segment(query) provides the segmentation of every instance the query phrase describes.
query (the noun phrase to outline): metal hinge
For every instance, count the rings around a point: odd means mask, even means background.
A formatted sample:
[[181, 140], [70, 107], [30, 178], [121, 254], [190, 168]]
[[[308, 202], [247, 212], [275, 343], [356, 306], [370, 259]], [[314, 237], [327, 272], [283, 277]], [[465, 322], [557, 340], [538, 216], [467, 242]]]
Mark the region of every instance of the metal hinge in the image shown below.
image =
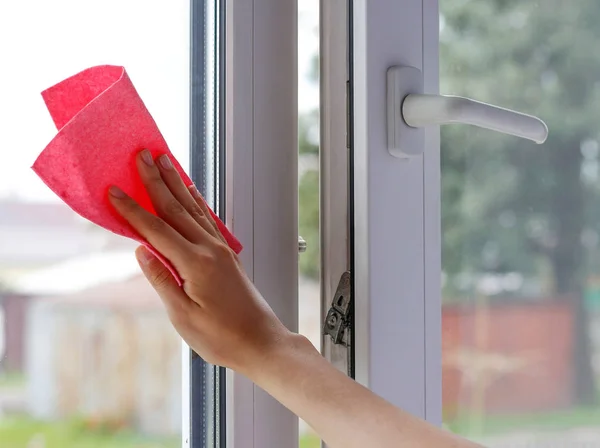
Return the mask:
[[352, 300], [351, 277], [350, 272], [346, 271], [342, 275], [339, 282], [329, 310], [325, 319], [323, 330], [324, 334], [330, 336], [334, 344], [342, 345], [348, 347], [351, 345], [351, 308]]

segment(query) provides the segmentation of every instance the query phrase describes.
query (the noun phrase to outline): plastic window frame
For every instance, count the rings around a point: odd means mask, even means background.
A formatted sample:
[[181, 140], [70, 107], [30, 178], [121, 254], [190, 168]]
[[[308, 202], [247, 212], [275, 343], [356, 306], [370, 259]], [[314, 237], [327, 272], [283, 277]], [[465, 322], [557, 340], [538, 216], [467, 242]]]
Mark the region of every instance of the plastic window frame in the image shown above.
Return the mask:
[[[226, 0], [225, 15], [225, 81], [226, 221], [245, 247], [240, 257], [250, 277], [284, 324], [294, 331], [298, 328], [298, 122], [297, 85], [297, 0]], [[226, 439], [228, 448], [277, 448], [298, 446], [298, 418], [241, 374], [227, 371], [226, 394]]]
[[[441, 264], [439, 132], [435, 126], [426, 129], [424, 155], [408, 161], [393, 158], [387, 151], [385, 109], [385, 76], [388, 66], [406, 64], [422, 69], [427, 93], [438, 92], [438, 0], [348, 0], [348, 49], [349, 110], [349, 188], [346, 192], [347, 232], [346, 258], [341, 254], [335, 262], [338, 270], [349, 264], [354, 271], [355, 329], [355, 379], [391, 402], [434, 423], [441, 424]], [[284, 323], [297, 330], [298, 243], [297, 228], [297, 1], [265, 0], [226, 0], [226, 78], [225, 83], [226, 221], [245, 245], [241, 258], [249, 274]], [[291, 413], [241, 375], [227, 371], [226, 446], [235, 448], [296, 446], [298, 442], [298, 420]], [[335, 130], [335, 140], [339, 142], [341, 121], [321, 121]], [[344, 200], [331, 191], [326, 199], [331, 203]], [[337, 151], [348, 151], [347, 147], [336, 144]]]
[[351, 99], [353, 174], [354, 269], [355, 319], [355, 359], [356, 379], [394, 404], [435, 424], [441, 424], [441, 252], [439, 127], [427, 127], [422, 155], [411, 159], [396, 159], [388, 153], [386, 133], [386, 71], [392, 65], [410, 65], [422, 70], [426, 93], [439, 93], [439, 25], [438, 0], [353, 0], [351, 22]]
[[439, 127], [429, 127], [426, 131], [423, 155], [410, 160], [396, 159], [387, 150], [386, 107], [386, 71], [393, 65], [408, 65], [420, 68], [424, 75], [425, 90], [437, 94], [439, 81], [438, 57], [439, 35], [438, 0], [328, 0], [321, 3], [321, 156], [322, 314], [329, 309], [341, 272], [350, 268], [354, 303], [352, 349], [349, 355], [341, 346], [333, 346], [328, 336], [323, 339], [323, 354], [342, 371], [346, 371], [358, 381], [393, 403], [436, 424], [441, 424], [441, 253]]

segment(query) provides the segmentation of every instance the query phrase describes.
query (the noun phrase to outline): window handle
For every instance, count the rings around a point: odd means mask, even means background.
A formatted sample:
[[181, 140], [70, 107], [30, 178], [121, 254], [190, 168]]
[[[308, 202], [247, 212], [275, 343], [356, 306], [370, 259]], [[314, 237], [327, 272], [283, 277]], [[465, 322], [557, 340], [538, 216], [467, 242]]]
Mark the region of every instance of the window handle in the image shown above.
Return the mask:
[[413, 67], [393, 67], [388, 70], [388, 144], [390, 153], [397, 157], [406, 157], [422, 153], [424, 140], [423, 127], [430, 125], [467, 124], [531, 140], [539, 144], [543, 143], [548, 135], [548, 129], [545, 123], [537, 117], [462, 97], [452, 96], [423, 94], [423, 84], [421, 71]]
[[544, 143], [548, 134], [548, 129], [545, 123], [537, 117], [462, 97], [437, 95], [409, 94], [405, 99], [402, 106], [403, 119], [410, 127], [421, 127], [429, 125], [442, 125], [455, 123], [472, 125], [499, 132], [531, 140], [539, 144]]

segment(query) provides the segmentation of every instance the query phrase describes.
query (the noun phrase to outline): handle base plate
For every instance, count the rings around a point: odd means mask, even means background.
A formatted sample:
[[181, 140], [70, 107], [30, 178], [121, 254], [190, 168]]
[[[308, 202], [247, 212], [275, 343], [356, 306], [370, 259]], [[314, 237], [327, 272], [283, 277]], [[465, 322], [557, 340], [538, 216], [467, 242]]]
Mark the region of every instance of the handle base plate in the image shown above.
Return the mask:
[[424, 88], [423, 77], [421, 71], [415, 67], [403, 66], [393, 66], [388, 69], [387, 74], [387, 118], [388, 150], [391, 155], [398, 158], [408, 158], [421, 155], [424, 149], [424, 128], [414, 128], [407, 125], [403, 117], [402, 106], [404, 99], [410, 94], [420, 94], [424, 93]]

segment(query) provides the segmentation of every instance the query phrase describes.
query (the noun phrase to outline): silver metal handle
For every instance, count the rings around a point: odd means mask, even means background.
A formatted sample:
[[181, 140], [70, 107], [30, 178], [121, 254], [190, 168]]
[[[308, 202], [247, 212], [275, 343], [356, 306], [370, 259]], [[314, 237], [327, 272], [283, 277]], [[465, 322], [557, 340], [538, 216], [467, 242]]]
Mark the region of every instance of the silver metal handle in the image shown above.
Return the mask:
[[424, 127], [430, 125], [467, 124], [531, 140], [539, 144], [544, 142], [548, 135], [548, 128], [542, 120], [536, 117], [511, 110], [462, 97], [424, 94], [423, 74], [418, 68], [406, 66], [397, 66], [388, 68], [387, 77], [387, 116], [388, 150], [394, 157], [405, 158], [422, 154], [424, 147]]
[[542, 120], [536, 117], [463, 97], [453, 96], [417, 94], [409, 94], [405, 99], [402, 106], [402, 112], [405, 122], [412, 127], [421, 127], [429, 125], [442, 125], [455, 123], [472, 125], [499, 132], [531, 140], [539, 144], [544, 143], [548, 135], [548, 128]]

